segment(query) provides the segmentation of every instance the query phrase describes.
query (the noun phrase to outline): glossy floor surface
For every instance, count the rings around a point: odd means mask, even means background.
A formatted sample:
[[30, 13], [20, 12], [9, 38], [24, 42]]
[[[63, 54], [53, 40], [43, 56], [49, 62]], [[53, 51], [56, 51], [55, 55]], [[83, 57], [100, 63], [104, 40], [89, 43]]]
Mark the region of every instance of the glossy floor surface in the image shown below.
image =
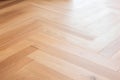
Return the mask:
[[9, 1], [10, 2], [4, 1], [6, 2], [0, 1], [0, 80], [120, 80], [120, 0], [27, 0], [17, 1], [13, 0], [13, 2]]

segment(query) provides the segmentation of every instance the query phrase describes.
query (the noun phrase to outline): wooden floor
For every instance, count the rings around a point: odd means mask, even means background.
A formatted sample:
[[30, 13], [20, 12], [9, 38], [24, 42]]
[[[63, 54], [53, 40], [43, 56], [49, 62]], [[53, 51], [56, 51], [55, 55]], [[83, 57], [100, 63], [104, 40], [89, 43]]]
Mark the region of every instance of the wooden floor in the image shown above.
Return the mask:
[[17, 0], [10, 1], [8, 2], [0, 1], [0, 80], [120, 80], [120, 0], [21, 0], [23, 1]]

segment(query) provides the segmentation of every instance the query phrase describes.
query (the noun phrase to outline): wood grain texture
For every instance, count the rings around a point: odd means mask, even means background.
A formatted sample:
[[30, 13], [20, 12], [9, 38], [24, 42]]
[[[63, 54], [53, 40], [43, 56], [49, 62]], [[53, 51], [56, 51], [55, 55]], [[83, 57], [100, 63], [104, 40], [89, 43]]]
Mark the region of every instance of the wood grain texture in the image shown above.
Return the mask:
[[0, 1], [0, 80], [120, 80], [120, 41], [120, 22], [119, 24], [120, 18], [120, 6], [118, 0], [6, 0], [4, 1]]
[[8, 7], [12, 5], [15, 5], [20, 2], [25, 1], [23, 0], [0, 0], [1, 5], [0, 3], [0, 9], [2, 9]]

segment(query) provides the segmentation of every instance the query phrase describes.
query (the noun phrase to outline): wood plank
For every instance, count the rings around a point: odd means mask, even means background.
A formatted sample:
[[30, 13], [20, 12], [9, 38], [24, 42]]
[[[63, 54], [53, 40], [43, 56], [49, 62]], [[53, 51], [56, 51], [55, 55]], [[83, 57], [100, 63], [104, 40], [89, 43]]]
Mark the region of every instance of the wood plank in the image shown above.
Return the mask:
[[[33, 47], [34, 46], [30, 46], [17, 53], [9, 57], [0, 63], [0, 71], [1, 75], [0, 73], [0, 78], [4, 80], [5, 77], [6, 79], [6, 75], [12, 75], [10, 74], [15, 73], [18, 69], [22, 69], [20, 68], [31, 60], [27, 59], [26, 61], [25, 57], [35, 51], [37, 48]], [[17, 64], [20, 62], [22, 64]]]
[[[73, 64], [68, 63], [68, 62], [63, 60], [59, 58], [54, 57], [54, 54], [53, 56], [41, 51], [37, 51], [32, 54], [28, 56], [33, 59], [39, 63], [47, 66], [48, 67], [49, 67], [61, 73], [62, 74], [63, 74], [73, 79], [74, 80], [78, 80], [78, 79], [82, 80], [80, 79], [85, 80], [89, 80], [92, 78], [90, 77], [95, 77], [95, 79], [102, 80], [100, 79], [104, 80], [108, 80], [105, 78], [103, 78], [98, 76], [93, 73], [90, 73], [90, 72], [83, 69]], [[68, 67], [69, 65], [69, 69]]]
[[33, 61], [31, 62], [24, 67], [20, 70], [18, 70], [20, 71], [13, 76], [9, 78], [12, 80], [17, 80], [15, 79], [20, 80], [74, 80], [70, 78], [58, 72], [57, 72], [54, 70], [50, 68], [38, 63], [39, 62]]
[[0, 9], [2, 9], [10, 6], [15, 5], [20, 2], [25, 1], [23, 0], [13, 0], [11, 1], [3, 0], [1, 1], [0, 2]]
[[[26, 37], [32, 32], [36, 29], [37, 29], [36, 22], [37, 21], [33, 21], [30, 23], [19, 25], [19, 27], [17, 27], [17, 28], [7, 32], [8, 33], [5, 33], [1, 35], [0, 36], [0, 50], [1, 50], [5, 49], [11, 45], [16, 41], [19, 41], [22, 37], [22, 40], [25, 36]], [[33, 26], [30, 26], [31, 25]], [[12, 38], [12, 39], [11, 40], [11, 38]]]

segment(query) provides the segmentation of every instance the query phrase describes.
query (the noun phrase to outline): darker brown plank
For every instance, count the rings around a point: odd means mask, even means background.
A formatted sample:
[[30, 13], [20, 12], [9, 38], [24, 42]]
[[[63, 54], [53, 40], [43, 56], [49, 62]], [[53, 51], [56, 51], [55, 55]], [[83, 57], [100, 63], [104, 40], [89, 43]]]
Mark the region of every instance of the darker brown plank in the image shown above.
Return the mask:
[[16, 4], [21, 2], [25, 0], [10, 0], [12, 1], [8, 0], [0, 0], [0, 9], [2, 9], [13, 5], [17, 5]]
[[3, 80], [4, 80], [3, 77], [4, 79], [6, 74], [7, 76], [11, 74], [16, 72], [17, 71], [25, 65], [31, 61], [31, 60], [26, 57], [28, 55], [37, 50], [37, 48], [33, 46], [30, 46], [17, 53], [9, 57], [5, 60], [0, 63], [0, 79]]

